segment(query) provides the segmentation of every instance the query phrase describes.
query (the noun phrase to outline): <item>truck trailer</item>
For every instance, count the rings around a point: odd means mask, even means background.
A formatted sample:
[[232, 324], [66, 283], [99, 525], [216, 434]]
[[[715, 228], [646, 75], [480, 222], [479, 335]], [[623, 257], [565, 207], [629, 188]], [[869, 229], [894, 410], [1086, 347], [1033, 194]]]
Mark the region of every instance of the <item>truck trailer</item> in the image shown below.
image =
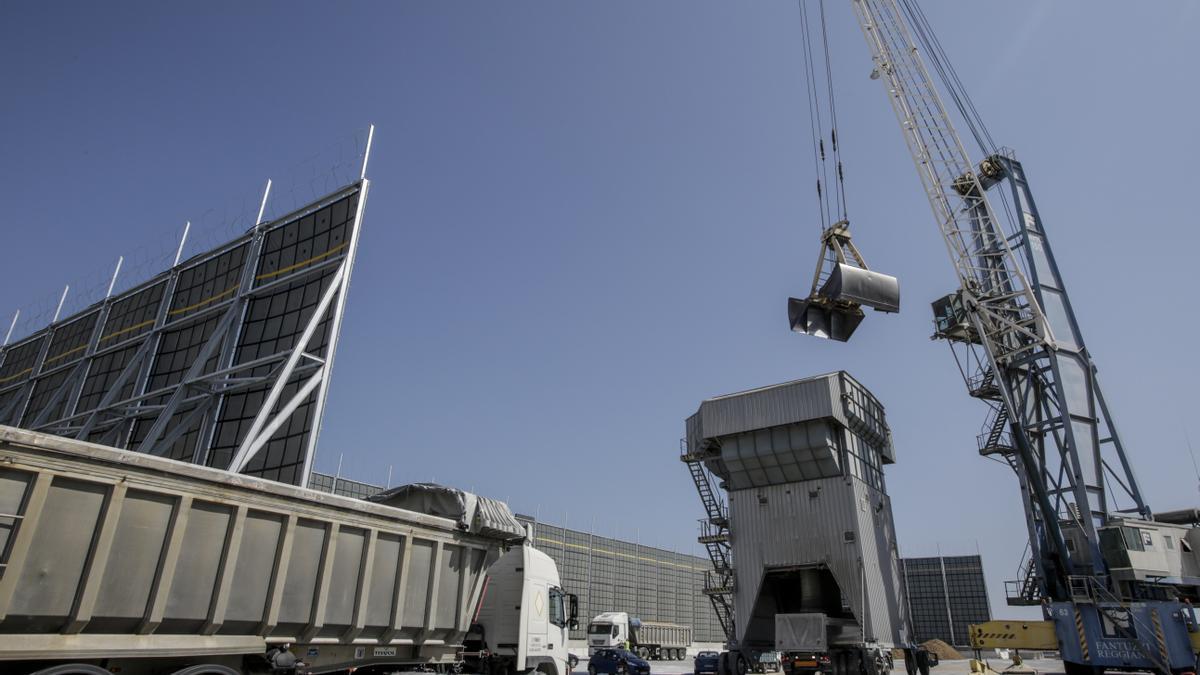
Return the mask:
[[587, 628], [589, 655], [593, 655], [600, 649], [626, 646], [643, 659], [683, 660], [692, 641], [692, 630], [690, 626], [669, 623], [645, 621], [631, 616], [626, 612], [605, 612], [594, 617]]
[[526, 533], [503, 503], [458, 493], [460, 502], [476, 507], [450, 518], [324, 493], [211, 468], [0, 425], [0, 673], [179, 674], [328, 673], [361, 667], [447, 672], [460, 670], [464, 642], [483, 589], [486, 569]]

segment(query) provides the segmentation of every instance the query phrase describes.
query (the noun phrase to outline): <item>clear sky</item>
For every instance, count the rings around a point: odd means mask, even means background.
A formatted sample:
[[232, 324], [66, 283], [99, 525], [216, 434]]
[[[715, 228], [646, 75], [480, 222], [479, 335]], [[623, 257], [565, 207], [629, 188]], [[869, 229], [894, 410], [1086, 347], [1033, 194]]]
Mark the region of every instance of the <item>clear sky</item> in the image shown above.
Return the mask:
[[[436, 480], [508, 499], [514, 508], [559, 523], [694, 553], [699, 500], [677, 455], [684, 420], [705, 397], [846, 368], [883, 399], [894, 431], [899, 463], [887, 471], [903, 555], [984, 553], [996, 614], [1005, 616], [1000, 582], [1013, 576], [1026, 539], [1013, 475], [974, 452], [985, 409], [966, 395], [946, 345], [930, 341], [929, 301], [953, 289], [954, 277], [880, 82], [868, 80], [869, 56], [847, 2], [830, 0], [828, 10], [851, 214], [857, 241], [873, 267], [902, 278], [903, 313], [869, 316], [849, 345], [789, 333], [784, 301], [807, 292], [818, 232], [796, 2], [619, 2], [73, 3], [8, 1], [0, 4], [0, 252], [0, 317], [75, 280], [101, 278], [119, 255], [171, 245], [184, 222], [255, 200], [266, 178], [294, 174], [297, 163], [374, 122], [372, 186], [317, 464], [371, 482]], [[1200, 243], [1196, 208], [1200, 81], [1193, 61], [1200, 4], [1155, 2], [922, 3], [995, 137], [1023, 159], [1110, 401], [1152, 508], [1195, 506], [1198, 481], [1184, 442], [1188, 431], [1198, 444], [1194, 252]]]

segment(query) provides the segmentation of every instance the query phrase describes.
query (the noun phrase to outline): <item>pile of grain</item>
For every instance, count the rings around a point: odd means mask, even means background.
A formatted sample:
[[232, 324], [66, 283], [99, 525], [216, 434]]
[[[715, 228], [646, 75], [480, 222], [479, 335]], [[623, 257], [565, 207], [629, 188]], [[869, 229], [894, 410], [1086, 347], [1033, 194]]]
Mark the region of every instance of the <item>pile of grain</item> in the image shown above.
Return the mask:
[[938, 639], [933, 639], [921, 644], [926, 650], [935, 654], [941, 660], [956, 660], [965, 658], [963, 655], [951, 646], [943, 641]]

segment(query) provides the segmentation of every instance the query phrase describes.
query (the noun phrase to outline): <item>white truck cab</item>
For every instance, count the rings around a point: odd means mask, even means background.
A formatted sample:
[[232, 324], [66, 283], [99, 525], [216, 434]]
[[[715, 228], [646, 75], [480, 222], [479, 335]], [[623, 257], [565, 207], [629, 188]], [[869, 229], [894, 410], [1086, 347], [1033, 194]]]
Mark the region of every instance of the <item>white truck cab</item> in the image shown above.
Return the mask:
[[[522, 673], [535, 670], [548, 675], [570, 675], [568, 641], [570, 628], [577, 625], [577, 597], [562, 590], [557, 566], [550, 557], [528, 544], [513, 547], [489, 568], [483, 596], [475, 623], [482, 628], [483, 657], [490, 665], [486, 672]], [[514, 622], [513, 609], [518, 610], [519, 620]]]
[[590, 656], [600, 649], [619, 647], [623, 648], [631, 644], [630, 617], [627, 612], [605, 612], [594, 617], [589, 624], [587, 631], [587, 642]]

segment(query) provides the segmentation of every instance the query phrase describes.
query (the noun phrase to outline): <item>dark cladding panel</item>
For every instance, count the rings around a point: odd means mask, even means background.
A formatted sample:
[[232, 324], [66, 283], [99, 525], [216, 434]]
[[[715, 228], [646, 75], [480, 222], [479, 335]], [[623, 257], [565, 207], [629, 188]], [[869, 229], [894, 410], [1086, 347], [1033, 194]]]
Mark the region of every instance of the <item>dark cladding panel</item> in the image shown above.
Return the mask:
[[123, 297], [112, 304], [98, 346], [103, 349], [137, 337], [151, 330], [155, 322], [167, 282], [163, 280]]
[[3, 361], [0, 365], [0, 390], [27, 380], [31, 374], [46, 335], [43, 334], [8, 349]]
[[82, 317], [62, 325], [54, 330], [46, 357], [42, 365], [41, 373], [79, 360], [84, 356], [93, 333], [99, 316], [99, 311], [94, 311]]
[[65, 393], [60, 391], [69, 374], [69, 370], [63, 369], [38, 379], [34, 385], [33, 392], [20, 423], [21, 426], [28, 427], [40, 417], [46, 407], [51, 407], [51, 411], [47, 414], [47, 418], [53, 419], [61, 416], [61, 412], [66, 402], [64, 398]]
[[[212, 334], [220, 322], [220, 315], [214, 315], [205, 320], [164, 332], [162, 337], [146, 391], [151, 392], [178, 384], [197, 358], [204, 344]], [[214, 349], [214, 354], [209, 359], [203, 371], [210, 372], [215, 368], [217, 355]]]
[[256, 286], [269, 283], [283, 276], [344, 255], [349, 245], [349, 236], [357, 206], [358, 193], [354, 193], [316, 211], [267, 231], [264, 240], [255, 279]]
[[918, 643], [935, 638], [950, 644], [962, 647], [969, 643], [969, 625], [991, 620], [990, 607], [981, 557], [977, 555], [965, 556], [906, 558], [901, 560], [911, 614], [914, 635]]
[[[239, 365], [288, 350], [296, 343], [332, 280], [333, 272], [329, 271], [316, 278], [290, 282], [252, 300], [247, 311], [235, 359]], [[315, 390], [298, 408], [246, 468], [245, 473], [290, 483], [302, 469], [307, 449], [307, 438], [313, 427], [316, 396]], [[208, 460], [210, 466], [226, 466], [246, 436], [267, 395], [268, 387], [261, 386], [227, 396], [221, 412], [211, 454]], [[308, 349], [309, 354], [325, 357], [334, 307], [331, 305], [318, 326]], [[302, 380], [294, 375], [282, 392], [277, 410], [299, 390]], [[250, 372], [257, 374], [268, 372], [277, 365], [265, 364]], [[316, 367], [312, 362], [301, 362], [309, 368]]]
[[[116, 383], [121, 373], [130, 362], [138, 350], [138, 345], [132, 345], [125, 348], [107, 352], [93, 359], [76, 408], [76, 412], [85, 412], [95, 409], [100, 403], [103, 397]], [[121, 390], [115, 394], [114, 402], [121, 401], [132, 396], [135, 378], [129, 376]]]
[[244, 242], [230, 249], [184, 269], [180, 273], [168, 315], [168, 321], [174, 321], [204, 310], [216, 304], [234, 297], [238, 291], [242, 265], [249, 245]]

